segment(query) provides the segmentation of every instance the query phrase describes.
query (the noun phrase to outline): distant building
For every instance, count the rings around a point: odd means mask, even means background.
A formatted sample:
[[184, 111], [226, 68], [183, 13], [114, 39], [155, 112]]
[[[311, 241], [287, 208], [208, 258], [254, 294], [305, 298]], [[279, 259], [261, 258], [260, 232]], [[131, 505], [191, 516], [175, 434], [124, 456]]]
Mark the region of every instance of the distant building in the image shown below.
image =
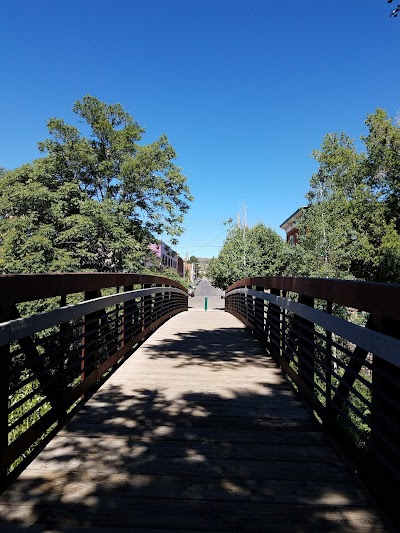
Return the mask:
[[286, 233], [286, 239], [288, 244], [292, 245], [296, 245], [298, 241], [299, 230], [297, 226], [297, 222], [307, 208], [307, 206], [301, 206], [284, 221], [280, 226]]
[[154, 252], [156, 256], [160, 259], [160, 268], [170, 268], [176, 270], [178, 273], [178, 263], [179, 261], [178, 254], [162, 241], [150, 245], [150, 250]]
[[196, 264], [188, 261], [184, 263], [185, 271], [185, 272], [189, 273], [187, 275], [190, 282], [193, 283], [196, 279]]
[[178, 257], [178, 270], [177, 268], [178, 274], [182, 277], [184, 277], [185, 271], [185, 266], [183, 260], [179, 255]]

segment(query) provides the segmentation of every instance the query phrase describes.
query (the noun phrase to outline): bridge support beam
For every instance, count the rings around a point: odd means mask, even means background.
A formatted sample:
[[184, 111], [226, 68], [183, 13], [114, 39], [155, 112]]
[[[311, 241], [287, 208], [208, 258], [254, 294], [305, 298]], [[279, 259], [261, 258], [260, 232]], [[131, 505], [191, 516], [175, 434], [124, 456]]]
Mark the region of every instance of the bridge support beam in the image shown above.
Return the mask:
[[[96, 360], [98, 356], [98, 345], [97, 340], [99, 333], [99, 313], [96, 311], [85, 316], [83, 320], [82, 346], [81, 369], [81, 380], [82, 382], [95, 370]], [[100, 290], [85, 291], [85, 300], [93, 299], [101, 296]]]
[[[298, 374], [301, 380], [312, 393], [314, 390], [314, 324], [303, 318], [299, 317], [298, 320]], [[307, 296], [299, 295], [299, 303], [312, 307], [314, 307], [314, 298]]]

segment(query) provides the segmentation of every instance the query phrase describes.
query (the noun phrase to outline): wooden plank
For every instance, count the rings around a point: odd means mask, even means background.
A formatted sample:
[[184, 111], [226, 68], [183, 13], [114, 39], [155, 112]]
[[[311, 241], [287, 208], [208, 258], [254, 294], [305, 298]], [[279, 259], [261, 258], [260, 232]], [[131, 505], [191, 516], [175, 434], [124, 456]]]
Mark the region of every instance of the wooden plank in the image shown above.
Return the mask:
[[[54, 505], [45, 512], [37, 513], [35, 508], [27, 510], [31, 521], [37, 521], [55, 526], [59, 525], [72, 527], [81, 526], [94, 526], [100, 529], [107, 527], [144, 528], [162, 528], [167, 531], [166, 524], [170, 524], [172, 531], [184, 530], [189, 531], [242, 531], [246, 532], [279, 531], [285, 532], [302, 531], [372, 532], [388, 530], [379, 518], [370, 510], [363, 507], [341, 508], [316, 504], [312, 507], [305, 505], [286, 505], [271, 503], [241, 502], [197, 501], [187, 500], [130, 498], [128, 502], [121, 502], [106, 492], [100, 502], [93, 505], [83, 503], [70, 505], [66, 502]], [[19, 517], [22, 523], [26, 521], [23, 508], [10, 506], [8, 510], [8, 516]]]
[[[131, 498], [203, 500], [250, 502], [271, 502], [283, 504], [300, 504], [313, 505], [316, 500], [322, 505], [349, 506], [368, 507], [363, 491], [353, 483], [341, 483], [335, 487], [334, 483], [327, 491], [325, 482], [316, 481], [282, 480], [256, 480], [252, 478], [238, 478], [192, 477], [153, 475], [142, 475], [128, 473], [108, 474], [104, 473], [100, 476], [92, 471], [70, 473], [67, 477], [60, 476], [58, 471], [42, 471], [37, 489], [42, 505], [53, 501], [56, 493], [60, 499], [67, 499], [71, 502], [80, 502], [85, 495], [99, 491], [100, 485], [104, 491], [112, 491], [114, 497], [123, 505], [124, 500], [128, 506]], [[37, 483], [38, 478], [37, 473], [29, 471], [23, 480], [28, 488], [31, 482]], [[11, 492], [2, 504], [18, 504], [18, 500]]]
[[[250, 418], [261, 421], [265, 419], [268, 420], [292, 420], [309, 422], [316, 426], [309, 413], [303, 409], [289, 407], [285, 407], [281, 405], [269, 410], [269, 412], [261, 406], [256, 405], [252, 408], [245, 406], [231, 405], [204, 404], [200, 403], [186, 404], [181, 405], [172, 403], [171, 405], [155, 404], [144, 409], [140, 406], [130, 405], [130, 414], [126, 417], [129, 419], [134, 419], [136, 410], [138, 417], [145, 417], [150, 420], [155, 417], [159, 420], [160, 418], [173, 419], [177, 420], [189, 418], [186, 412], [181, 413], [181, 409], [190, 410], [190, 416], [194, 417], [198, 416], [202, 418], [237, 419], [245, 418], [247, 420]], [[91, 417], [91, 422], [109, 420], [109, 412], [103, 413], [99, 411]]]
[[80, 457], [86, 463], [102, 459], [109, 460], [113, 454], [122, 454], [130, 459], [139, 458], [145, 455], [153, 454], [157, 457], [185, 457], [188, 452], [194, 452], [208, 459], [216, 459], [220, 458], [262, 461], [310, 461], [333, 462], [337, 461], [336, 455], [330, 446], [314, 444], [304, 445], [283, 443], [270, 445], [249, 443], [244, 444], [233, 443], [226, 440], [222, 442], [180, 441], [176, 440], [162, 441], [150, 439], [138, 441], [131, 441], [130, 437], [125, 438], [105, 437], [100, 438], [87, 438], [83, 437], [71, 438], [57, 438], [57, 446], [48, 446], [27, 468], [41, 468], [46, 469], [46, 464], [72, 455], [78, 447], [83, 450]]
[[[123, 471], [134, 474], [173, 476], [178, 472], [180, 477], [205, 477], [250, 478], [260, 480], [266, 479], [309, 480], [331, 482], [348, 482], [354, 478], [346, 466], [338, 460], [329, 464], [325, 463], [308, 461], [280, 461], [274, 460], [256, 461], [241, 459], [236, 460], [220, 458], [206, 458], [201, 454], [188, 450], [188, 457], [154, 457], [150, 454], [142, 457], [130, 457], [125, 455], [119, 458], [114, 454], [105, 455], [102, 460], [89, 461], [87, 456], [73, 456], [72, 454], [57, 461], [46, 463], [46, 469], [68, 473], [78, 471], [82, 473], [94, 470], [100, 475], [115, 474], [121, 471], [123, 462]], [[24, 473], [21, 477], [22, 480], [28, 474]]]
[[[245, 429], [246, 430], [198, 428], [184, 428], [159, 425], [153, 429], [145, 431], [139, 428], [131, 428], [128, 436], [118, 435], [111, 436], [116, 442], [120, 439], [124, 439], [128, 437], [130, 442], [141, 441], [145, 442], [152, 441], [151, 442], [176, 440], [193, 442], [212, 442], [249, 443], [271, 445], [281, 445], [294, 442], [296, 446], [315, 445], [328, 445], [328, 441], [323, 433], [316, 431], [309, 431], [305, 432], [297, 431], [269, 431]], [[72, 441], [73, 439], [88, 438], [95, 442], [100, 439], [107, 439], [108, 436], [99, 432], [97, 426], [93, 429], [82, 425], [80, 430], [76, 424], [73, 431], [70, 426], [60, 431], [58, 438]]]
[[[154, 415], [148, 415], [131, 420], [122, 417], [108, 423], [101, 419], [97, 422], [86, 422], [81, 418], [81, 424], [71, 424], [70, 427], [78, 429], [86, 428], [94, 430], [97, 425], [99, 431], [105, 434], [129, 434], [132, 428], [140, 428], [143, 430], [157, 427], [160, 425], [168, 425], [172, 427], [191, 428], [212, 428], [219, 429], [224, 428], [228, 429], [251, 430], [267, 430], [280, 431], [284, 430], [315, 431], [316, 427], [314, 422], [309, 420], [287, 420], [279, 418], [273, 419], [265, 419], [258, 418], [248, 419], [244, 417], [226, 417], [220, 416], [194, 417], [158, 415], [154, 413]], [[125, 421], [128, 426], [123, 426]]]
[[[193, 311], [172, 319], [157, 330], [112, 376], [68, 425], [55, 437], [9, 490], [0, 497], [0, 516], [7, 526], [18, 522], [24, 527], [45, 525], [46, 531], [84, 528], [109, 531], [127, 528], [132, 531], [264, 531], [383, 531], [386, 527], [347, 467], [337, 456], [319, 431], [319, 427], [293, 395], [283, 377], [262, 349], [237, 320], [229, 314], [217, 311], [203, 313]], [[212, 350], [207, 354], [207, 342], [211, 342]]]

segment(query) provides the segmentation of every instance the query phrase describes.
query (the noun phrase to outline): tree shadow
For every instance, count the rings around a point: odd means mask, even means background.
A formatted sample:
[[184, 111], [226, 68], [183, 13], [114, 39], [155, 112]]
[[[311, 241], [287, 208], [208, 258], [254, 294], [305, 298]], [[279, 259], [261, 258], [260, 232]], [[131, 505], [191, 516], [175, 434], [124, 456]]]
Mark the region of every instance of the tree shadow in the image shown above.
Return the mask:
[[[33, 531], [54, 531], [82, 528], [142, 531], [146, 529], [178, 531], [377, 531], [385, 529], [349, 470], [337, 456], [307, 411], [302, 407], [281, 375], [247, 331], [241, 330], [237, 343], [243, 342], [243, 352], [236, 348], [234, 327], [211, 333], [204, 330], [189, 332], [155, 345], [145, 368], [132, 356], [88, 402], [32, 463], [0, 500], [1, 531], [12, 531], [29, 527]], [[197, 372], [182, 372], [189, 365], [206, 372], [203, 377]], [[218, 372], [225, 372], [224, 385], [217, 385]], [[144, 344], [143, 358], [148, 350]]]
[[276, 368], [276, 373], [280, 373], [275, 364], [267, 358], [265, 353], [260, 353], [260, 346], [254, 342], [252, 335], [248, 330], [240, 328], [241, 335], [238, 340], [238, 328], [224, 327], [212, 332], [205, 328], [181, 333], [177, 335], [166, 336], [161, 344], [155, 347], [144, 348], [152, 359], [156, 359], [160, 357], [167, 358], [175, 361], [175, 368], [196, 365], [205, 366], [215, 371], [222, 370], [229, 368], [236, 369], [244, 374], [247, 365], [256, 365], [264, 368], [268, 366]]

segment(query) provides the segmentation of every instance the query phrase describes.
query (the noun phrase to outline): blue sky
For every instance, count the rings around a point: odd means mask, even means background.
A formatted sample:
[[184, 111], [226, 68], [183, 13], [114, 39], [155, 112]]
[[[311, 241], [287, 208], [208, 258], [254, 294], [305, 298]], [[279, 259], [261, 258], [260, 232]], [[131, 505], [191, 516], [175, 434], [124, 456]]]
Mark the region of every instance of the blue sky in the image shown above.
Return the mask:
[[319, 147], [325, 132], [344, 131], [355, 139], [365, 132], [365, 116], [381, 106], [394, 118], [400, 110], [400, 70], [398, 64], [400, 44], [400, 19], [389, 18], [390, 6], [383, 0], [72, 0], [63, 3], [52, 0], [1, 0], [0, 39], [0, 167], [13, 168], [38, 157], [37, 142], [47, 137], [46, 121], [54, 115], [76, 125], [76, 118], [71, 110], [74, 102], [88, 93], [110, 103], [120, 102], [146, 130], [143, 142], [151, 142], [165, 132], [178, 154], [177, 162], [183, 169], [195, 199], [185, 222], [186, 231], [176, 248], [180, 255], [216, 256], [226, 234], [223, 221], [237, 216], [245, 208], [249, 225], [261, 222], [279, 231], [279, 224], [304, 203], [310, 176], [317, 169], [310, 152]]

